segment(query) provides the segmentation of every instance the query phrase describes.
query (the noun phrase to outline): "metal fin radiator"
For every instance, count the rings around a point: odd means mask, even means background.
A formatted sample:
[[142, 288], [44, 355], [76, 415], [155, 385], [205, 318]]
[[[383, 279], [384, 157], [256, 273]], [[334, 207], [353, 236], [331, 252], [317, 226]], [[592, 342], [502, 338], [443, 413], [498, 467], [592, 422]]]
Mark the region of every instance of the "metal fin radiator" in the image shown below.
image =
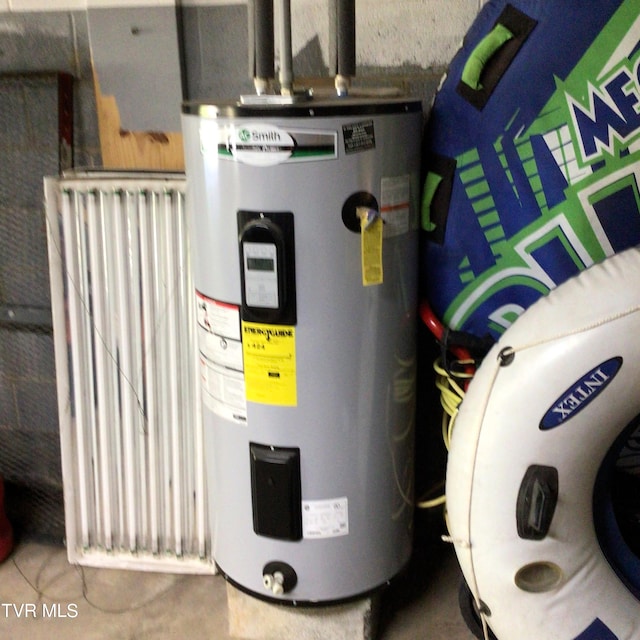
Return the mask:
[[78, 173], [59, 178], [44, 178], [60, 424], [67, 546], [70, 562], [84, 565], [192, 573], [214, 573], [207, 508], [198, 376], [194, 290], [189, 269], [189, 247], [184, 208], [185, 181], [183, 174]]

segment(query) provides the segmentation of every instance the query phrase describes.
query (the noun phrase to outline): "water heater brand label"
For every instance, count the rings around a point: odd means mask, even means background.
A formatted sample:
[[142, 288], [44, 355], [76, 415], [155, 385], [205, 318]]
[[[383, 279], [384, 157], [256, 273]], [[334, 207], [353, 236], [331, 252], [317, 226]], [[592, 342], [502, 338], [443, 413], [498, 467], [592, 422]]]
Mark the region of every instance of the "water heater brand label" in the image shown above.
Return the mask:
[[256, 166], [269, 166], [282, 163], [291, 157], [295, 148], [295, 141], [287, 132], [277, 126], [259, 123], [249, 123], [241, 125], [230, 127], [227, 145], [232, 155], [237, 161]]
[[337, 132], [328, 132], [308, 130], [286, 130], [276, 125], [260, 122], [245, 122], [218, 127], [200, 126], [201, 148], [204, 154], [210, 152], [213, 146], [211, 138], [215, 138], [218, 156], [253, 166], [271, 166], [287, 162], [302, 162], [320, 160], [328, 160], [337, 158]]

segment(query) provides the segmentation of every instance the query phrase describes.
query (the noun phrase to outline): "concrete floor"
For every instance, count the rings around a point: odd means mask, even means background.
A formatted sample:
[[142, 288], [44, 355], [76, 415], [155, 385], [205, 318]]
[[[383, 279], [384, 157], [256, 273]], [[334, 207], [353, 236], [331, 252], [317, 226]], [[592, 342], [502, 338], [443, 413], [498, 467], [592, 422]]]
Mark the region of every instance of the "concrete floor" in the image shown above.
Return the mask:
[[[188, 576], [76, 567], [68, 564], [64, 547], [23, 541], [0, 567], [0, 638], [9, 640], [187, 640], [229, 640], [226, 592], [226, 582], [219, 576]], [[426, 549], [418, 549], [406, 573], [395, 581], [382, 596], [378, 640], [472, 640], [473, 636], [467, 628], [459, 612], [457, 597], [460, 574], [452, 548], [437, 541]]]

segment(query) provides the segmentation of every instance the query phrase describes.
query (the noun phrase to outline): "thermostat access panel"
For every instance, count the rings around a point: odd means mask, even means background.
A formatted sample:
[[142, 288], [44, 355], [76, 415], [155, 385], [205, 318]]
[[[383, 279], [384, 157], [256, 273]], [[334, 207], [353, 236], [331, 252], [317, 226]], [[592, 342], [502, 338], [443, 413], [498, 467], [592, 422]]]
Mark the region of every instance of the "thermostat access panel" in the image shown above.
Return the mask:
[[242, 294], [242, 319], [246, 321], [293, 325], [296, 321], [295, 257], [293, 216], [292, 212], [268, 212], [239, 210], [238, 215], [238, 225]]
[[278, 261], [276, 245], [272, 243], [244, 242], [243, 251], [244, 265], [243, 263], [245, 298], [246, 304], [251, 307], [277, 309], [280, 305], [280, 299], [278, 283]]

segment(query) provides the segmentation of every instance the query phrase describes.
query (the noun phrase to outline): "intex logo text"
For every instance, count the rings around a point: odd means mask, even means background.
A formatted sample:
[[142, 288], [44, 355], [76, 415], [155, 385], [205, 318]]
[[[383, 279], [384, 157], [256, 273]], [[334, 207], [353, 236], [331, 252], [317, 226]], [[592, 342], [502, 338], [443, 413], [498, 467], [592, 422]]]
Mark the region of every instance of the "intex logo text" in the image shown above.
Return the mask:
[[552, 429], [559, 426], [568, 420], [594, 400], [614, 378], [621, 368], [623, 360], [620, 356], [610, 359], [593, 368], [578, 380], [557, 399], [545, 414], [540, 424], [540, 429], [545, 430]]

